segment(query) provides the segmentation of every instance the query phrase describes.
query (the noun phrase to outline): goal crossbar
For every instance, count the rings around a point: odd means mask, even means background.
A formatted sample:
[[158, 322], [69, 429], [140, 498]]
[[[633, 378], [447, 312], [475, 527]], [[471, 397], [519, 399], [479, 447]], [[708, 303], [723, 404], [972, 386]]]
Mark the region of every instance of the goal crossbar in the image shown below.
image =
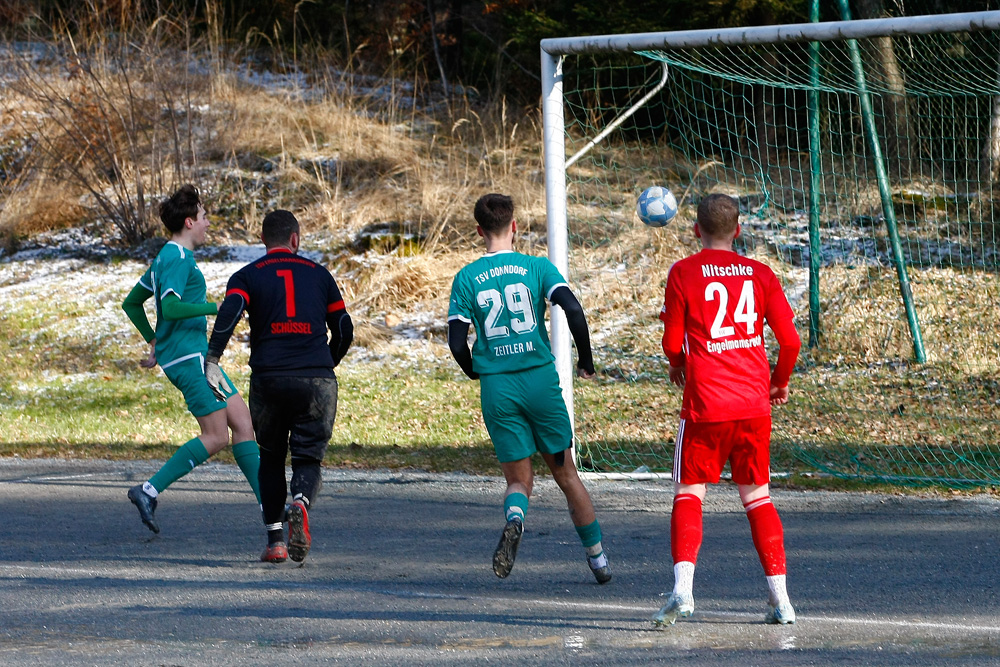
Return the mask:
[[590, 36], [545, 39], [541, 41], [542, 54], [561, 55], [623, 51], [639, 51], [658, 48], [691, 48], [705, 46], [761, 44], [780, 41], [787, 42], [822, 41], [967, 31], [972, 32], [1000, 29], [1000, 11], [980, 11], [954, 14], [812, 23], [788, 24], [776, 26], [764, 26]]

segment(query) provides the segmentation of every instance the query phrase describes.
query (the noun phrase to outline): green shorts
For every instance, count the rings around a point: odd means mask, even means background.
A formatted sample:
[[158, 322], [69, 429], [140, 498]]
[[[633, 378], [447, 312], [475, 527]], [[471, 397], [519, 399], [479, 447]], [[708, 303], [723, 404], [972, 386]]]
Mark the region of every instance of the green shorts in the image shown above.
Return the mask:
[[[196, 419], [226, 408], [226, 402], [217, 398], [206, 380], [204, 370], [204, 357], [200, 354], [195, 354], [186, 358], [170, 363], [162, 370], [172, 384], [181, 391], [185, 399], [189, 411]], [[223, 370], [223, 374], [233, 391], [226, 393], [227, 398], [236, 394], [235, 386]]]
[[508, 462], [527, 458], [537, 451], [549, 454], [561, 453], [572, 445], [572, 430], [555, 367], [552, 363], [515, 373], [489, 374], [480, 376], [482, 413], [499, 461]]

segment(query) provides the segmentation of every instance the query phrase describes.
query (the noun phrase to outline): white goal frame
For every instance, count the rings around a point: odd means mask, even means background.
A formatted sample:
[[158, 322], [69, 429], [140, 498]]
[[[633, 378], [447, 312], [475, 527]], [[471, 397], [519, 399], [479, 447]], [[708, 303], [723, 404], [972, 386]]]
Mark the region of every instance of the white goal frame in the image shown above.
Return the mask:
[[[567, 210], [565, 137], [562, 62], [565, 55], [590, 53], [631, 52], [655, 49], [782, 42], [824, 41], [951, 32], [1000, 30], [1000, 10], [939, 15], [778, 25], [757, 27], [570, 37], [545, 39], [540, 42], [542, 93], [543, 139], [548, 257], [564, 276], [569, 280], [569, 255]], [[550, 317], [552, 349], [571, 423], [575, 427], [573, 393], [574, 373], [570, 332], [562, 309], [553, 305]], [[671, 478], [668, 473], [589, 473], [593, 477], [627, 479]], [[649, 98], [649, 94], [612, 122], [622, 121]], [[603, 137], [600, 133], [579, 153], [573, 157], [573, 162]], [[576, 464], [575, 447], [572, 458]]]

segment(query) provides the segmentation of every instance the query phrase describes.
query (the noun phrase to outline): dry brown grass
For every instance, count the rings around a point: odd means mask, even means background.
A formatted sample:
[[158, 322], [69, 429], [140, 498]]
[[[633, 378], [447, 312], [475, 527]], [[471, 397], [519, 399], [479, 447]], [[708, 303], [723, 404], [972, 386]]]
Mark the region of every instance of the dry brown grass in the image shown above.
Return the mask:
[[0, 210], [0, 233], [7, 234], [18, 237], [25, 237], [47, 231], [75, 226], [88, 221], [88, 209], [81, 202], [79, 196], [74, 196], [60, 183], [49, 177], [44, 177], [30, 182], [19, 188], [12, 188]]
[[[945, 364], [968, 374], [1000, 371], [1000, 349], [993, 334], [1000, 325], [1000, 311], [996, 307], [1000, 294], [997, 274], [938, 268], [909, 270], [916, 308], [929, 364]], [[821, 287], [823, 298], [822, 326], [827, 333], [820, 358], [844, 357], [862, 364], [877, 363], [889, 359], [906, 360], [912, 357], [911, 334], [901, 300], [894, 268], [838, 267], [823, 269]], [[800, 323], [808, 321], [808, 310], [798, 313]]]

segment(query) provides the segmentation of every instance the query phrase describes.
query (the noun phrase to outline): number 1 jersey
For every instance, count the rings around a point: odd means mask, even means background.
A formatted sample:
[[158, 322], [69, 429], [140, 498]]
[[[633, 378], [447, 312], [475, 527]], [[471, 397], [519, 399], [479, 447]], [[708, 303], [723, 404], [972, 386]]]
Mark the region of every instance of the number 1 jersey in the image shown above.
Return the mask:
[[332, 354], [328, 345], [327, 314], [346, 309], [337, 282], [326, 268], [306, 258], [293, 253], [284, 248], [273, 248], [263, 257], [243, 267], [230, 278], [227, 287], [227, 297], [234, 293], [244, 298], [250, 326], [250, 366], [255, 378], [270, 375], [309, 377], [334, 377]]
[[775, 274], [767, 265], [726, 250], [705, 249], [675, 263], [669, 271], [660, 318], [667, 329], [683, 327], [686, 376], [681, 414], [681, 418], [697, 422], [714, 422], [746, 419], [769, 415], [770, 366], [764, 344], [763, 327], [765, 321], [772, 323], [794, 316]]
[[553, 362], [547, 330], [544, 321], [546, 301], [557, 287], [566, 285], [565, 279], [548, 259], [526, 255], [511, 251], [501, 251], [488, 254], [460, 270], [453, 282], [447, 320], [457, 319], [474, 325], [476, 340], [472, 348], [473, 370], [480, 375], [517, 372]]

